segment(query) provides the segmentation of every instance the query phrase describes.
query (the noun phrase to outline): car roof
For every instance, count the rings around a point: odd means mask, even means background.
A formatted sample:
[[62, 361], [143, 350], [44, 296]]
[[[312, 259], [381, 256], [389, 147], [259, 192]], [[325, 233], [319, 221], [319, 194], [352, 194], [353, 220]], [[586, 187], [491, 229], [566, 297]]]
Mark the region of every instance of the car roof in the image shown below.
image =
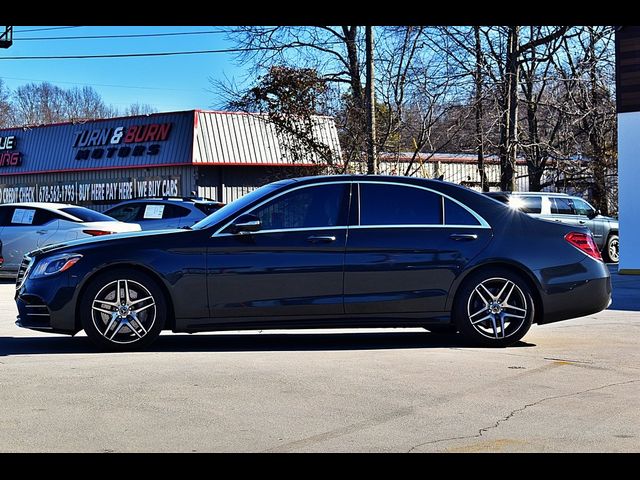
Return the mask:
[[485, 192], [486, 195], [493, 196], [564, 196], [568, 197], [571, 196], [565, 193], [555, 192], [524, 192], [502, 191], [493, 191], [491, 192]]
[[185, 203], [192, 204], [196, 203], [215, 204], [224, 204], [215, 200], [201, 198], [179, 197], [141, 197], [133, 199], [121, 201], [119, 205], [130, 203], [136, 203], [148, 201], [159, 202]]
[[49, 210], [58, 210], [62, 208], [74, 208], [72, 207], [81, 208], [86, 208], [84, 207], [80, 207], [76, 205], [68, 204], [57, 203], [37, 202], [19, 202], [17, 203], [4, 204], [3, 206], [19, 207], [30, 208], [41, 208]]

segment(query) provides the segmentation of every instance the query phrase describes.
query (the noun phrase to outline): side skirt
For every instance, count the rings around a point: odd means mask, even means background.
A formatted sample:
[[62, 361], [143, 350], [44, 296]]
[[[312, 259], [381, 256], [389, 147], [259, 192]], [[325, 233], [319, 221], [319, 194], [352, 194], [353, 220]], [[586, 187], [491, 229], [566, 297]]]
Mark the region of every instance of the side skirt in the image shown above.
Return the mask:
[[193, 333], [203, 331], [270, 329], [354, 328], [364, 328], [419, 327], [430, 325], [443, 325], [450, 324], [451, 320], [449, 312], [436, 312], [430, 315], [422, 314], [389, 314], [372, 316], [368, 315], [344, 317], [327, 316], [274, 318], [270, 317], [245, 317], [217, 319], [210, 318], [202, 319], [177, 319], [173, 332], [180, 332]]

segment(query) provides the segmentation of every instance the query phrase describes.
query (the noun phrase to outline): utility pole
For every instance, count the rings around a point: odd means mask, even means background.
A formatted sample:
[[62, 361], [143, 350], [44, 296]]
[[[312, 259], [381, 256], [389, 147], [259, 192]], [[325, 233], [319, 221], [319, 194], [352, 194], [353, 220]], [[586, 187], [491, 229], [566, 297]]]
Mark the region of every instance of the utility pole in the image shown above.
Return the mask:
[[8, 48], [12, 45], [13, 35], [13, 26], [5, 26], [4, 28], [4, 32], [0, 32], [0, 48]]
[[376, 146], [375, 92], [374, 54], [373, 46], [374, 34], [372, 26], [365, 26], [366, 58], [366, 116], [367, 138], [367, 174], [377, 174], [378, 170]]
[[480, 185], [483, 192], [489, 192], [489, 186], [484, 161], [484, 146], [483, 117], [484, 113], [483, 108], [483, 60], [482, 48], [479, 25], [474, 27], [476, 67], [475, 72], [475, 119], [478, 168], [480, 179]]

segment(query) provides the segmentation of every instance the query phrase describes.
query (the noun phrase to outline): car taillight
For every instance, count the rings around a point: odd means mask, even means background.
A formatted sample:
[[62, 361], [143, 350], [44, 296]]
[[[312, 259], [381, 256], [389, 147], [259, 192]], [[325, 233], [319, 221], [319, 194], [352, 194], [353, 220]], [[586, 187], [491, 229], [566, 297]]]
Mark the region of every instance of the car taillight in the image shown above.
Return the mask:
[[115, 232], [100, 230], [83, 230], [83, 233], [93, 236], [99, 236], [106, 235], [114, 233]]
[[591, 234], [589, 234], [578, 232], [571, 232], [566, 234], [564, 238], [571, 244], [586, 254], [597, 260], [603, 260], [599, 250]]

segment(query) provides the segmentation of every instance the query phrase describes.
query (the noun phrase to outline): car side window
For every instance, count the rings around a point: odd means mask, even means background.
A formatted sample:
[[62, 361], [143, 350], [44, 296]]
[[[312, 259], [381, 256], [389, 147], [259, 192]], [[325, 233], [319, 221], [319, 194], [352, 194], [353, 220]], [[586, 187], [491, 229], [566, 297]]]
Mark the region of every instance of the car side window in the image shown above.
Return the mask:
[[542, 210], [542, 198], [538, 196], [522, 196], [518, 198], [518, 206], [519, 210], [525, 213], [536, 214], [540, 214]]
[[387, 184], [378, 184], [360, 183], [360, 225], [439, 225], [443, 224], [442, 213], [442, 196], [423, 189], [399, 185]]
[[454, 225], [475, 226], [480, 225], [480, 222], [467, 210], [458, 204], [446, 198], [444, 199], [445, 217], [445, 224], [450, 225]]
[[6, 226], [10, 224], [11, 217], [14, 209], [13, 207], [9, 207], [5, 206], [6, 207], [0, 207], [0, 227]]
[[145, 204], [137, 220], [157, 220], [169, 217], [165, 216], [166, 205], [154, 203]]
[[280, 196], [250, 212], [261, 220], [263, 230], [323, 227], [346, 225], [347, 209], [347, 198], [348, 184], [327, 184], [298, 189]]
[[551, 197], [551, 213], [556, 214], [575, 215], [575, 211], [573, 207], [573, 203], [570, 198], [556, 197]]
[[58, 214], [54, 212], [48, 210], [40, 209], [36, 209], [36, 210], [32, 224], [34, 225], [41, 226], [46, 225], [55, 220], [61, 219], [63, 217]]
[[178, 205], [173, 205], [169, 204], [164, 206], [165, 207], [162, 219], [166, 219], [175, 218], [179, 218], [187, 216], [191, 213], [189, 209]]
[[131, 204], [126, 204], [116, 208], [108, 213], [109, 216], [118, 220], [122, 222], [134, 222], [137, 218], [140, 211], [142, 205], [138, 203]]
[[580, 215], [589, 216], [596, 212], [595, 211], [593, 207], [592, 207], [586, 202], [580, 199], [575, 198], [577, 199], [573, 199], [573, 203], [577, 214]]
[[16, 207], [9, 210], [4, 219], [5, 226], [23, 227], [26, 226], [40, 226], [45, 225], [54, 220], [60, 219], [61, 217], [55, 213], [47, 210], [41, 209], [22, 207]]

